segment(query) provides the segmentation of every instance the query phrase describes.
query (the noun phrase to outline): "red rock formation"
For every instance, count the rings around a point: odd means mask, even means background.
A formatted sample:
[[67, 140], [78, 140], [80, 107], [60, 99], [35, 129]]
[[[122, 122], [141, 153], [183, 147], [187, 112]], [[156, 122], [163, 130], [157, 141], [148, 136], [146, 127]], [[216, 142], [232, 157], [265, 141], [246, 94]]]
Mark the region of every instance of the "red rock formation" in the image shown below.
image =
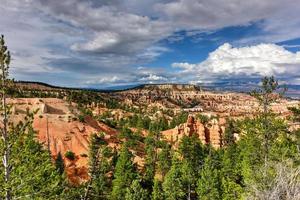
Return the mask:
[[[117, 131], [102, 123], [97, 121], [90, 117], [86, 117], [84, 123], [79, 122], [75, 115], [69, 111], [73, 109], [76, 113], [76, 107], [70, 109], [71, 105], [60, 99], [48, 98], [42, 99], [32, 98], [32, 99], [21, 98], [10, 100], [10, 101], [14, 106], [14, 113], [12, 118], [15, 123], [23, 119], [26, 109], [34, 110], [40, 108], [39, 112], [35, 116], [33, 124], [34, 129], [37, 131], [37, 137], [40, 142], [45, 145], [45, 148], [49, 147], [54, 159], [60, 151], [65, 161], [66, 171], [70, 181], [75, 184], [80, 184], [88, 179], [88, 161], [89, 139], [92, 134], [103, 132], [105, 133], [105, 138], [110, 146], [115, 147], [120, 142], [116, 139]], [[64, 157], [65, 152], [70, 151], [76, 154], [76, 159], [72, 161]]]
[[189, 136], [196, 135], [201, 140], [203, 144], [211, 144], [213, 147], [218, 148], [222, 146], [222, 136], [224, 132], [224, 127], [221, 127], [216, 119], [211, 120], [211, 121], [206, 124], [202, 124], [199, 120], [195, 120], [194, 116], [189, 116], [187, 122], [178, 126], [177, 126], [173, 129], [167, 130], [162, 132], [163, 137], [168, 141], [175, 145], [177, 145], [180, 140], [184, 135]]

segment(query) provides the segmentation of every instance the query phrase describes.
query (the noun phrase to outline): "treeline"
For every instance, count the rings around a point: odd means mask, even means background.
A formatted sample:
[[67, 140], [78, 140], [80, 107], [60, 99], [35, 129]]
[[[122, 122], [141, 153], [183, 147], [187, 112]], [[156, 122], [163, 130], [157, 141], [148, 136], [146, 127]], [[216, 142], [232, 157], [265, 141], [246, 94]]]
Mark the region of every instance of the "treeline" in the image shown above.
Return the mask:
[[167, 119], [165, 115], [155, 116], [150, 118], [147, 114], [135, 113], [134, 113], [130, 116], [124, 117], [118, 120], [114, 118], [112, 114], [108, 111], [106, 112], [105, 112], [101, 115], [95, 117], [99, 120], [114, 128], [121, 129], [124, 127], [131, 127], [139, 129], [143, 129], [153, 131], [151, 130], [162, 131], [174, 128], [178, 125], [182, 124], [186, 122], [188, 117], [188, 113], [184, 112], [181, 112], [173, 116], [172, 117], [171, 119]]

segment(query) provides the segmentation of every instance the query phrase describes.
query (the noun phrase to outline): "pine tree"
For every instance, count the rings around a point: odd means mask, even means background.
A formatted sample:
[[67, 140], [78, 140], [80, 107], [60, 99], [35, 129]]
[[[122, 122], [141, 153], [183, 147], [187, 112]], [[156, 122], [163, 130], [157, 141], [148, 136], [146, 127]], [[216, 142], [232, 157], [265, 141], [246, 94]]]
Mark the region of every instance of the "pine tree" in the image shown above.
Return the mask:
[[197, 191], [196, 191], [199, 197], [199, 199], [204, 200], [210, 200], [212, 199], [217, 200], [221, 199], [220, 184], [220, 182], [219, 171], [214, 163], [215, 162], [212, 156], [208, 156], [205, 160], [205, 163], [201, 172], [199, 180], [198, 179]]
[[241, 199], [243, 191], [243, 188], [241, 186], [231, 179], [226, 177], [223, 177], [222, 180], [222, 200], [228, 200], [237, 199]]
[[276, 133], [272, 131], [272, 127], [270, 127], [270, 117], [274, 116], [272, 112], [270, 107], [271, 103], [278, 101], [278, 99], [282, 96], [286, 89], [285, 88], [281, 91], [279, 91], [280, 87], [277, 80], [272, 76], [273, 77], [264, 77], [262, 80], [262, 87], [257, 90], [252, 91], [250, 94], [256, 98], [262, 107], [262, 112], [260, 115], [262, 124], [263, 142], [263, 148], [264, 160], [265, 168], [267, 168], [269, 157], [270, 143]]
[[[9, 130], [10, 138], [14, 141], [11, 146], [10, 157], [11, 163], [14, 167], [10, 174], [10, 180], [9, 185], [11, 189], [11, 197], [14, 199], [59, 199], [64, 190], [65, 183], [62, 177], [55, 168], [49, 156], [49, 152], [40, 144], [36, 140], [36, 132], [33, 130], [32, 125], [33, 114], [28, 114], [27, 119], [16, 125], [11, 125]], [[0, 184], [3, 185], [3, 180], [0, 180]], [[1, 196], [3, 194], [1, 190]]]
[[55, 166], [59, 174], [62, 175], [64, 172], [65, 167], [64, 165], [64, 161], [62, 157], [61, 152], [59, 152], [55, 160]]
[[123, 144], [122, 148], [121, 148], [119, 156], [114, 173], [113, 188], [112, 187], [111, 199], [116, 200], [123, 200], [126, 194], [126, 189], [130, 186], [132, 182], [137, 176], [136, 172], [136, 168], [132, 160], [134, 158], [133, 157], [132, 153], [128, 150], [127, 146]]
[[232, 119], [228, 120], [228, 121], [226, 125], [224, 136], [224, 144], [227, 146], [232, 145], [235, 141], [234, 134], [236, 131], [235, 125], [233, 120]]
[[158, 149], [165, 143], [160, 140], [161, 138], [161, 133], [159, 132], [150, 132], [144, 141], [145, 145], [145, 154], [146, 152], [145, 161], [145, 166], [144, 164], [145, 171], [144, 176], [144, 180], [150, 188], [150, 190], [153, 184], [153, 180], [156, 173], [157, 172], [158, 150]]
[[181, 168], [180, 162], [174, 155], [171, 168], [166, 175], [163, 184], [163, 189], [165, 196], [166, 200], [175, 200], [182, 199], [184, 198], [186, 194], [183, 181], [182, 179], [183, 175]]
[[126, 189], [126, 191], [125, 200], [148, 200], [149, 198], [149, 196], [147, 190], [143, 189], [143, 188], [140, 183], [139, 180], [133, 180], [133, 181], [130, 187]]
[[159, 180], [155, 179], [154, 181], [153, 188], [151, 196], [151, 200], [163, 200], [165, 199], [164, 196], [161, 183]]
[[12, 167], [10, 160], [10, 156], [11, 146], [10, 136], [8, 134], [8, 118], [9, 110], [8, 106], [6, 102], [6, 98], [8, 86], [8, 73], [10, 61], [10, 53], [7, 49], [7, 46], [5, 46], [5, 42], [4, 37], [5, 36], [1, 35], [0, 42], [0, 64], [1, 70], [0, 74], [1, 82], [1, 113], [3, 126], [1, 130], [1, 134], [3, 142], [3, 148], [2, 161], [4, 169], [4, 179], [5, 181], [3, 187], [4, 185], [5, 191], [5, 198], [6, 200], [10, 200], [11, 198], [11, 189], [9, 185], [10, 179], [10, 175]]
[[183, 171], [183, 176], [182, 178], [185, 186], [187, 198], [189, 200], [193, 198], [194, 199], [196, 195], [195, 191], [197, 182], [197, 176], [198, 178], [202, 167], [202, 166], [204, 162], [205, 155], [205, 151], [199, 139], [196, 135], [194, 135], [190, 137], [184, 135], [179, 144], [179, 152], [182, 157], [182, 164], [181, 168]]
[[161, 150], [158, 154], [157, 156], [158, 156], [157, 164], [158, 166], [158, 171], [162, 176], [163, 180], [165, 176], [170, 169], [172, 164], [172, 157], [171, 152], [172, 154], [171, 144], [170, 146], [167, 142], [163, 142], [162, 140], [161, 145]]
[[152, 184], [153, 179], [155, 175], [156, 167], [157, 151], [156, 142], [153, 136], [154, 135], [150, 133], [145, 139], [145, 154], [146, 152], [145, 159], [145, 163], [144, 167], [145, 169], [144, 178], [143, 178], [145, 182], [151, 186]]
[[107, 144], [107, 143], [104, 139], [104, 134], [93, 134], [90, 139], [89, 156], [89, 171], [90, 179], [87, 184], [85, 194], [83, 199], [104, 199], [108, 196], [109, 190], [109, 183], [110, 181], [107, 175], [112, 169], [112, 162], [111, 164], [113, 154], [111, 148]]
[[242, 174], [241, 169], [240, 153], [237, 144], [233, 143], [225, 148], [222, 152], [223, 152], [221, 159], [222, 159], [222, 168], [220, 174], [222, 178], [222, 199], [239, 199], [243, 191], [243, 188], [244, 182]]

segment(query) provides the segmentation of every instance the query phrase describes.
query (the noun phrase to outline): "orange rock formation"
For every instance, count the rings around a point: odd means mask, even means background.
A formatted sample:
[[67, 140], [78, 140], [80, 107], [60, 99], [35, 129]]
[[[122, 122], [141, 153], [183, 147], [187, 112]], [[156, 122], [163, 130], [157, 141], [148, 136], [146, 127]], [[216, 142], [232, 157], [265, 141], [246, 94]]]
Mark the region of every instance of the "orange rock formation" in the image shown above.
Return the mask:
[[213, 147], [218, 148], [222, 146], [222, 139], [224, 131], [224, 126], [219, 125], [218, 121], [215, 119], [212, 120], [206, 124], [202, 124], [199, 120], [195, 120], [194, 116], [189, 115], [187, 122], [178, 126], [177, 126], [173, 129], [167, 130], [162, 132], [163, 137], [168, 141], [175, 145], [179, 144], [178, 143], [184, 135], [189, 136], [196, 135], [201, 140], [203, 144], [211, 144]]
[[[23, 119], [27, 108], [32, 111], [38, 109], [39, 109], [38, 113], [35, 116], [33, 124], [33, 128], [37, 131], [37, 137], [40, 142], [44, 144], [46, 148], [49, 148], [54, 159], [60, 152], [64, 158], [66, 171], [70, 181], [75, 184], [80, 184], [88, 179], [88, 169], [87, 171], [89, 140], [91, 134], [102, 132], [105, 132], [105, 138], [111, 147], [118, 145], [116, 138], [117, 131], [100, 122], [96, 121], [90, 117], [86, 117], [84, 123], [80, 122], [76, 118], [76, 109], [74, 105], [70, 105], [66, 102], [60, 99], [50, 98], [20, 98], [9, 100], [9, 103], [13, 105], [12, 121], [17, 122]], [[76, 156], [75, 160], [70, 160], [64, 157], [65, 152], [72, 151]]]

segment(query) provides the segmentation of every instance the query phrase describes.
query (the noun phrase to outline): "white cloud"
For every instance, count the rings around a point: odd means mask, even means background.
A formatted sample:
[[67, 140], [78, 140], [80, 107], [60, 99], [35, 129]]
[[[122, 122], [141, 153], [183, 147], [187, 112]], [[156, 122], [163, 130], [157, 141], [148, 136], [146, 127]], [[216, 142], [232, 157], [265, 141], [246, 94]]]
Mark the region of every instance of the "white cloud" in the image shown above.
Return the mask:
[[111, 32], [106, 32], [104, 31], [100, 33], [92, 40], [82, 44], [80, 43], [73, 44], [71, 47], [72, 50], [79, 51], [81, 50], [86, 51], [100, 51], [103, 49], [108, 49], [113, 47], [118, 43], [120, 39], [118, 34]]
[[210, 0], [181, 0], [177, 1], [173, 1], [166, 3], [157, 4], [156, 9], [164, 13], [167, 18], [172, 21], [177, 23], [177, 27], [179, 25], [185, 29], [198, 29], [202, 30], [222, 28], [227, 26], [244, 25], [248, 24], [250, 22], [263, 19], [273, 15], [282, 8], [283, 0], [253, 0], [249, 1], [233, 0], [228, 1]]
[[93, 80], [89, 80], [84, 83], [87, 85], [103, 84], [109, 84], [114, 83], [121, 80], [119, 78], [118, 76], [111, 76], [113, 77], [109, 77], [97, 78], [99, 79], [95, 78]]
[[143, 77], [139, 80], [141, 81], [145, 82], [143, 81], [150, 82], [163, 81], [167, 81], [167, 78], [163, 77], [164, 76], [160, 76], [153, 74], [151, 74], [145, 77]]
[[195, 64], [187, 63], [173, 63], [172, 67], [180, 68], [182, 73], [197, 74], [198, 77], [206, 77], [204, 78], [213, 77], [222, 77], [229, 76], [233, 78], [236, 77], [249, 76], [247, 77], [256, 76], [268, 76], [272, 75], [279, 76], [288, 76], [295, 75], [300, 73], [300, 51], [295, 53], [289, 51], [280, 46], [273, 44], [261, 44], [253, 46], [249, 46], [238, 48], [233, 48], [230, 44], [226, 43], [210, 53], [207, 59], [200, 63]]

